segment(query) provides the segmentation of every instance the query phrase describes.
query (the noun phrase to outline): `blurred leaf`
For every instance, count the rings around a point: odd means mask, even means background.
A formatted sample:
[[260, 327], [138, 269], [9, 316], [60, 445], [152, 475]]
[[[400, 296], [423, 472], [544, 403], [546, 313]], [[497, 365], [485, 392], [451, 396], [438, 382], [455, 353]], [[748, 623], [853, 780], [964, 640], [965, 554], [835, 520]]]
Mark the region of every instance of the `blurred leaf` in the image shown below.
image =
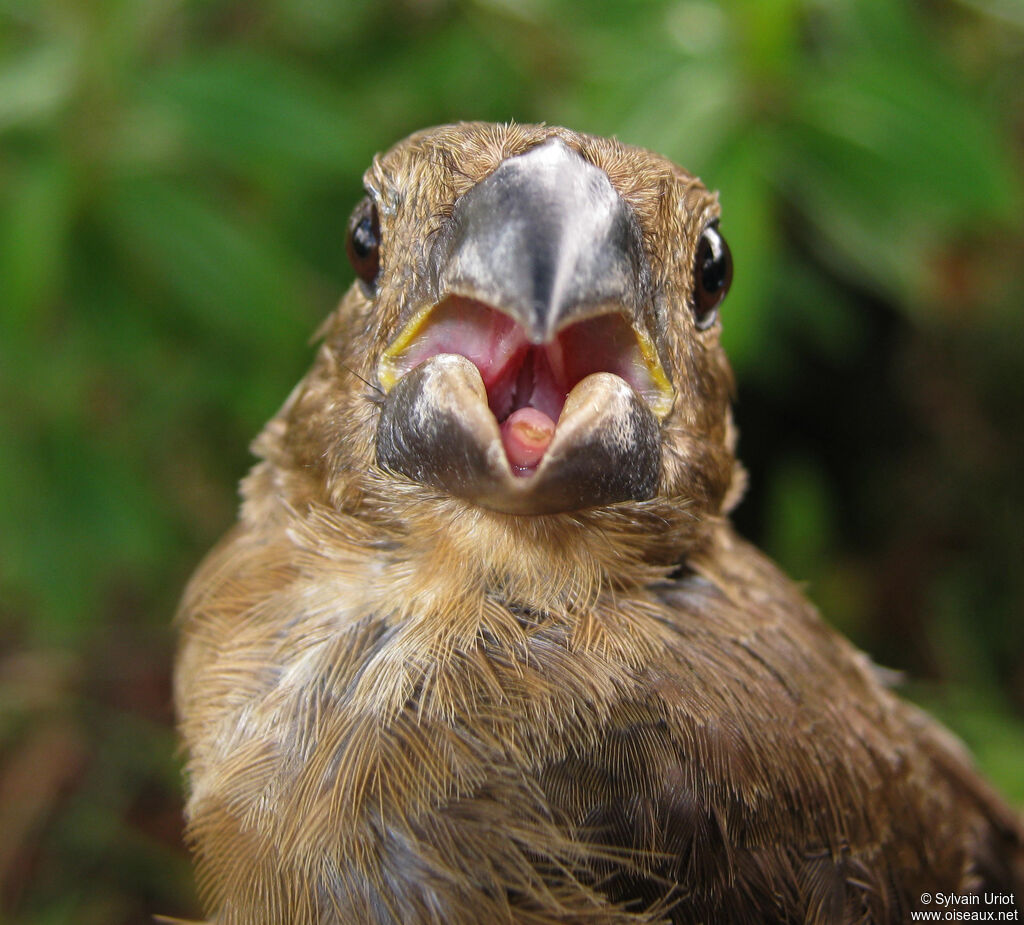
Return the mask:
[[972, 7], [982, 14], [1002, 21], [1019, 30], [1024, 31], [1024, 6], [1016, 0], [958, 0], [965, 6]]
[[77, 65], [75, 49], [67, 43], [55, 41], [30, 47], [0, 66], [0, 132], [15, 126], [24, 126], [40, 122], [51, 117], [67, 103], [74, 86]]
[[958, 732], [973, 755], [979, 767], [1015, 805], [1024, 805], [1024, 776], [1020, 773], [1024, 765], [1024, 721], [1018, 716], [1010, 713], [990, 685], [968, 687], [952, 685], [941, 688], [918, 684], [910, 687], [909, 693], [942, 721]]
[[[622, 138], [663, 153], [697, 174], [708, 177], [719, 171], [721, 149], [728, 144], [730, 137], [742, 130], [744, 117], [741, 107], [742, 88], [731, 69], [722, 67], [712, 60], [682, 63], [655, 83], [649, 93], [637, 100], [621, 114], [621, 126], [617, 133]], [[694, 87], [700, 86], [702, 92], [694, 94]], [[664, 113], [672, 113], [672, 118], [666, 119]]]
[[354, 139], [359, 135], [351, 108], [335, 89], [302, 71], [298, 65], [235, 49], [182, 59], [149, 77], [142, 94], [174, 112], [190, 132], [195, 142], [233, 171], [297, 172], [304, 175], [311, 171], [329, 173], [352, 161], [353, 153], [362, 153]]
[[113, 581], [123, 581], [156, 562], [168, 541], [166, 527], [153, 509], [159, 500], [150, 493], [137, 461], [125, 457], [117, 448], [93, 444], [82, 427], [41, 434], [23, 448], [32, 455], [9, 455], [0, 486], [7, 500], [3, 514], [16, 533], [0, 538], [6, 581], [27, 581], [39, 596], [40, 612], [33, 630], [39, 639], [63, 641], [87, 634], [104, 615], [95, 605]]
[[41, 157], [19, 171], [16, 183], [12, 183], [0, 214], [0, 325], [5, 331], [6, 349], [25, 349], [29, 327], [39, 324], [40, 318], [62, 287], [67, 233], [73, 211], [75, 190], [68, 165], [55, 157]]
[[794, 457], [777, 464], [768, 488], [769, 527], [764, 540], [765, 548], [786, 567], [796, 580], [804, 581], [819, 573], [824, 560], [832, 554], [833, 527], [828, 488], [818, 468], [810, 460]]
[[774, 0], [767, 2], [760, 0], [729, 0], [725, 5], [730, 9], [730, 23], [742, 42], [742, 66], [748, 77], [763, 81], [767, 78], [781, 76], [788, 72], [799, 46], [801, 15], [805, 4], [800, 0]]
[[365, 25], [365, 12], [372, 5], [362, 0], [339, 3], [328, 0], [274, 0], [268, 5], [274, 7], [274, 14], [284, 33], [299, 42], [311, 42], [323, 47], [341, 42], [353, 34], [357, 35]]
[[[489, 13], [487, 18], [452, 19], [414, 36], [409, 44], [381, 48], [373, 80], [372, 107], [365, 114], [375, 122], [374, 131], [387, 131], [388, 146], [400, 136], [433, 123], [480, 119], [498, 121], [524, 117], [522, 110], [529, 100], [530, 76], [524, 72], [522, 57], [529, 53], [529, 46], [516, 46], [515, 37], [521, 34], [522, 23], [510, 22], [506, 17]], [[495, 26], [507, 31], [497, 32]]]
[[153, 273], [153, 281], [178, 296], [180, 306], [197, 325], [225, 339], [225, 346], [265, 346], [293, 336], [296, 313], [304, 305], [304, 273], [292, 255], [258, 222], [243, 223], [232, 213], [237, 210], [228, 202], [222, 200], [219, 209], [183, 183], [154, 177], [126, 178], [113, 190], [106, 208], [111, 227], [124, 248]]
[[777, 219], [771, 190], [765, 178], [774, 168], [777, 155], [776, 140], [769, 132], [750, 131], [736, 134], [729, 144], [720, 150], [714, 168], [702, 178], [711, 188], [719, 188], [723, 215], [721, 227], [731, 249], [735, 266], [735, 274], [729, 294], [721, 309], [723, 341], [734, 368], [741, 374], [774, 367], [782, 346], [773, 333], [770, 297], [772, 290], [770, 283], [774, 273]]
[[804, 124], [833, 142], [833, 157], [822, 166], [835, 172], [832, 181], [866, 190], [877, 204], [907, 211], [912, 205], [924, 210], [924, 218], [956, 219], [995, 218], [1007, 221], [1016, 218], [1019, 198], [1006, 199], [1006, 191], [1016, 187], [1011, 161], [988, 117], [956, 87], [923, 74], [896, 59], [860, 59], [830, 79], [810, 81], [798, 99], [797, 111]]
[[1023, 192], [1014, 165], [994, 119], [940, 66], [933, 53], [922, 44], [901, 7], [885, 0], [858, 5], [845, 41], [826, 46], [832, 52], [824, 68], [808, 61], [792, 101], [794, 144], [783, 173], [784, 190], [802, 204], [803, 213], [821, 232], [821, 252], [826, 258], [886, 296], [914, 306], [926, 290], [935, 243], [957, 223], [977, 228], [991, 221], [1018, 224]]
[[771, 303], [776, 306], [780, 329], [812, 345], [817, 354], [834, 364], [838, 364], [859, 351], [866, 337], [865, 324], [856, 304], [847, 292], [837, 288], [815, 267], [802, 260], [796, 260], [788, 253], [780, 256], [775, 276], [777, 289], [771, 294]]

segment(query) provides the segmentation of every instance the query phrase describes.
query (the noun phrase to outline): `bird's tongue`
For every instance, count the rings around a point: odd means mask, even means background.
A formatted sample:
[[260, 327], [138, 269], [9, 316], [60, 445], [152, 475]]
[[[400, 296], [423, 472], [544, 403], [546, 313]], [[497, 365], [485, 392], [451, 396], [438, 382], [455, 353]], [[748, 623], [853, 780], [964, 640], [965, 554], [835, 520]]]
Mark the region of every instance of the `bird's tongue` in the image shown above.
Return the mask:
[[500, 426], [501, 436], [509, 463], [514, 471], [523, 472], [537, 465], [550, 444], [556, 425], [550, 416], [537, 408], [523, 407], [513, 412]]

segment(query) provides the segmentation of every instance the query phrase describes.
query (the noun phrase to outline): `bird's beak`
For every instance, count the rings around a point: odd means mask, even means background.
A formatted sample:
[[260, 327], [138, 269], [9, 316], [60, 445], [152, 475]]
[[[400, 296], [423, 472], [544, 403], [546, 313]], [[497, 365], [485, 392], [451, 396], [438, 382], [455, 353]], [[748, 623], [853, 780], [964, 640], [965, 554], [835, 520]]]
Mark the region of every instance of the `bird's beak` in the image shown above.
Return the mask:
[[602, 172], [556, 138], [506, 162], [460, 197], [429, 254], [427, 294], [382, 355], [377, 377], [387, 393], [376, 438], [379, 465], [492, 508], [517, 513], [549, 513], [654, 496], [662, 465], [658, 422], [669, 412], [675, 395], [643, 319], [650, 305], [649, 270], [636, 217]]

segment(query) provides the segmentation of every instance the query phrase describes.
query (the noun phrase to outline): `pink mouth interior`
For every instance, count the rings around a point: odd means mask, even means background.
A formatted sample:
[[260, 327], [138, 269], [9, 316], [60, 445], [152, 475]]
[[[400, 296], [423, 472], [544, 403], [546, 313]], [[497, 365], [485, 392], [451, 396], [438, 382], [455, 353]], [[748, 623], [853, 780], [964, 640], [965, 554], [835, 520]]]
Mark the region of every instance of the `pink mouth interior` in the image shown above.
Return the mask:
[[525, 332], [515, 321], [484, 304], [471, 299], [453, 296], [438, 305], [398, 361], [402, 374], [437, 354], [459, 354], [476, 364], [487, 392], [489, 406], [499, 424], [506, 454], [514, 474], [526, 476], [534, 472], [551, 441], [569, 391], [586, 376], [601, 371], [615, 373], [642, 392], [653, 388], [651, 376], [630, 326], [622, 314], [608, 314], [578, 322], [562, 330], [551, 342], [538, 345], [529, 342]]

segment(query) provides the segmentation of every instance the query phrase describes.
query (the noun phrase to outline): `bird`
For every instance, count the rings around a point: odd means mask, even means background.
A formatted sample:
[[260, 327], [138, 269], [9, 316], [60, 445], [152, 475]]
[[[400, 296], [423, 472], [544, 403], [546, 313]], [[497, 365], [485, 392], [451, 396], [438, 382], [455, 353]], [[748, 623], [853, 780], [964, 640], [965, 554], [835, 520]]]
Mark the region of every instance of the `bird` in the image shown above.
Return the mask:
[[903, 923], [935, 901], [1016, 903], [1024, 890], [1024, 826], [1019, 815], [978, 772], [960, 740], [894, 690], [893, 678], [824, 621], [799, 587], [733, 528], [729, 515], [746, 489], [731, 407], [735, 382], [720, 340], [733, 269], [717, 194], [672, 161], [643, 148], [546, 124], [460, 122], [419, 131], [374, 158], [344, 234], [355, 281], [321, 328], [313, 366], [252, 444], [258, 460], [242, 483], [239, 519], [190, 580], [179, 608], [174, 697], [186, 757], [186, 830], [205, 916], [216, 925], [486, 923], [629, 925], [664, 923]]

